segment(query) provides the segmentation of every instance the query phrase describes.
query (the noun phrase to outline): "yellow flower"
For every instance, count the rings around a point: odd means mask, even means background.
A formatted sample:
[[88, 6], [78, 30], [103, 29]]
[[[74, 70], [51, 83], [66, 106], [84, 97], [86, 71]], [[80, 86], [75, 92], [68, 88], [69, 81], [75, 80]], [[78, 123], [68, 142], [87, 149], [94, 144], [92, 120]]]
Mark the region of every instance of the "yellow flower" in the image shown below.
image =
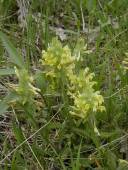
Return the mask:
[[66, 73], [71, 72], [71, 70], [75, 67], [74, 62], [75, 58], [71, 55], [71, 51], [68, 46], [66, 46], [62, 47], [61, 43], [56, 39], [53, 39], [52, 43], [49, 46], [47, 50], [48, 51], [43, 51], [42, 54], [42, 64], [48, 68], [49, 68], [47, 74], [47, 75], [51, 77], [55, 77], [56, 73], [58, 73], [59, 70], [63, 69]]
[[77, 75], [73, 75], [73, 77], [70, 77], [71, 83], [70, 88], [68, 93], [74, 100], [74, 105], [72, 107], [72, 111], [70, 113], [77, 116], [86, 119], [89, 113], [90, 112], [103, 111], [105, 110], [105, 107], [103, 106], [102, 105], [104, 101], [102, 96], [99, 91], [95, 91], [93, 87], [96, 82], [92, 81], [94, 74], [93, 73], [89, 73], [89, 69], [87, 67], [85, 70], [81, 70], [79, 74]]
[[37, 95], [40, 90], [35, 87], [32, 85], [33, 79], [28, 73], [28, 71], [24, 69], [17, 69], [15, 66], [15, 71], [18, 78], [18, 82], [19, 81], [17, 86], [16, 86], [14, 90], [16, 91], [20, 98], [20, 102], [24, 105], [27, 101], [33, 100], [35, 95]]
[[43, 66], [45, 66], [46, 76], [48, 76], [52, 79], [51, 83], [53, 83], [53, 84], [50, 84], [54, 86], [53, 82], [60, 82], [58, 81], [63, 75], [61, 74], [65, 74], [65, 75], [68, 80], [68, 84], [66, 84], [68, 90], [67, 93], [73, 100], [73, 106], [71, 106], [71, 110], [70, 113], [83, 119], [87, 118], [88, 114], [91, 112], [101, 111], [105, 110], [105, 107], [103, 106], [102, 105], [104, 101], [102, 96], [100, 95], [99, 91], [95, 91], [93, 87], [95, 83], [97, 82], [93, 81], [94, 73], [90, 73], [88, 67], [83, 70], [80, 70], [77, 74], [76, 72], [76, 68], [75, 68], [77, 60], [79, 57], [75, 55], [80, 55], [78, 53], [80, 46], [77, 51], [76, 49], [76, 54], [75, 53], [73, 57], [70, 49], [68, 46], [62, 46], [60, 42], [56, 39], [53, 39], [52, 43], [48, 47], [47, 51], [43, 51], [42, 62]]

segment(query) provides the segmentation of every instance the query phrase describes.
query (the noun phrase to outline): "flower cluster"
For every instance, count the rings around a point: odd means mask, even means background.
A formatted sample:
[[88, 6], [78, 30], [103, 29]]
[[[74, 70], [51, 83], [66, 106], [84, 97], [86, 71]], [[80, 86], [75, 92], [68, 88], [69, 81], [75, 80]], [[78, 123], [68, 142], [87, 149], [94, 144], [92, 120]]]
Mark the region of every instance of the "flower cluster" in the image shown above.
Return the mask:
[[74, 100], [74, 106], [72, 106], [72, 111], [70, 111], [70, 113], [77, 116], [85, 119], [88, 115], [89, 111], [92, 112], [101, 111], [105, 110], [105, 107], [102, 105], [104, 101], [102, 96], [99, 91], [95, 91], [93, 87], [96, 82], [92, 81], [94, 74], [93, 73], [89, 73], [89, 69], [87, 67], [85, 70], [81, 70], [78, 75], [76, 75], [69, 77], [70, 79], [71, 84], [69, 93], [70, 95]]
[[75, 58], [73, 56], [72, 58], [71, 52], [68, 46], [66, 46], [62, 47], [62, 45], [57, 39], [53, 39], [51, 44], [49, 46], [47, 50], [48, 51], [43, 51], [42, 54], [43, 55], [42, 60], [42, 64], [46, 66], [48, 71], [47, 71], [46, 75], [52, 77], [57, 77], [58, 73], [62, 70], [64, 71], [62, 72], [70, 72], [74, 69], [75, 65], [74, 62]]
[[76, 73], [76, 68], [75, 69], [76, 64], [78, 61], [77, 57], [75, 55], [73, 56], [71, 55], [71, 51], [68, 46], [64, 46], [63, 48], [62, 44], [56, 39], [53, 39], [52, 43], [48, 47], [47, 51], [43, 51], [42, 64], [47, 68], [46, 72], [46, 76], [49, 76], [53, 78], [59, 78], [60, 76], [58, 77], [58, 74], [61, 74], [63, 77], [62, 72], [66, 76], [68, 80], [67, 89], [67, 93], [73, 100], [73, 106], [70, 107], [72, 108], [70, 112], [70, 113], [84, 119], [86, 119], [90, 111], [91, 112], [102, 111], [106, 108], [102, 105], [104, 101], [102, 96], [101, 96], [99, 91], [95, 91], [93, 87], [95, 83], [93, 80], [94, 74], [95, 73], [89, 73], [89, 69], [87, 68], [84, 70], [77, 71], [79, 73]]
[[24, 69], [18, 70], [20, 69], [15, 68], [15, 71], [19, 82], [18, 85], [15, 85], [14, 89], [20, 98], [19, 101], [21, 103], [24, 105], [27, 101], [33, 100], [35, 95], [37, 95], [37, 92], [40, 90], [36, 88], [32, 85], [33, 79], [28, 73], [28, 71]]

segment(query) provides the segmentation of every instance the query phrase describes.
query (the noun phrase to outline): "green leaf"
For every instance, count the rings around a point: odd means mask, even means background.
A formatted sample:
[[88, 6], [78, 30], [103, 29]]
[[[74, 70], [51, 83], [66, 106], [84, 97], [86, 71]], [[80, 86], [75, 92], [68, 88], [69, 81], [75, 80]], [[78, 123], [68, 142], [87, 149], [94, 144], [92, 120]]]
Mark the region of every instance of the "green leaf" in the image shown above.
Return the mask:
[[24, 66], [23, 58], [21, 56], [13, 45], [8, 38], [4, 33], [0, 32], [0, 38], [3, 44], [10, 56], [11, 62], [20, 67], [21, 68], [25, 67]]
[[12, 91], [8, 93], [9, 94], [5, 96], [4, 101], [4, 102], [9, 104], [10, 103], [15, 102], [19, 100], [19, 96], [13, 91]]
[[17, 140], [18, 144], [19, 144], [24, 141], [24, 138], [21, 127], [17, 126], [17, 124], [15, 123], [13, 123], [13, 131]]
[[86, 6], [89, 12], [92, 12], [96, 7], [96, 0], [87, 0], [86, 2]]
[[38, 71], [35, 75], [34, 77], [36, 84], [39, 89], [41, 89], [41, 91], [45, 93], [47, 86], [47, 84], [44, 73], [43, 73], [40, 71]]
[[81, 138], [81, 142], [78, 149], [77, 158], [75, 164], [75, 168], [74, 166], [73, 170], [79, 170], [81, 165], [80, 164], [80, 153], [82, 144], [82, 140]]
[[3, 76], [15, 74], [15, 70], [12, 68], [7, 68], [5, 69], [0, 69], [0, 76]]
[[0, 115], [7, 111], [7, 110], [10, 106], [10, 104], [9, 103], [17, 101], [19, 98], [20, 97], [16, 96], [18, 95], [13, 92], [11, 92], [7, 95], [6, 95], [2, 101], [0, 101]]
[[27, 170], [25, 164], [24, 157], [22, 155], [22, 151], [21, 150], [17, 150], [17, 152], [16, 150], [12, 157], [11, 166], [11, 170], [18, 170], [16, 169], [21, 170]]
[[128, 161], [120, 159], [119, 160], [119, 168], [118, 166], [117, 170], [127, 170], [128, 168]]
[[5, 102], [1, 101], [0, 102], [0, 115], [7, 111], [8, 107], [9, 107]]

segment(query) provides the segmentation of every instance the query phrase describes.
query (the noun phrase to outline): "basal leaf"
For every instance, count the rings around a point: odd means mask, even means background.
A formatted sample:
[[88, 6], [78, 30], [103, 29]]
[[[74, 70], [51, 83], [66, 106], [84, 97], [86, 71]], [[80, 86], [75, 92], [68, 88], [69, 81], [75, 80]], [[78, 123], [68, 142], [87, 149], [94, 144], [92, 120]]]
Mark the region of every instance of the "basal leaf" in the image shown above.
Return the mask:
[[1, 101], [0, 102], [0, 115], [7, 111], [8, 107], [9, 107], [5, 102]]
[[15, 74], [15, 70], [12, 68], [7, 68], [5, 69], [0, 69], [0, 76], [3, 76]]
[[4, 46], [9, 54], [12, 64], [13, 63], [21, 68], [25, 67], [24, 66], [23, 58], [21, 56], [13, 45], [8, 38], [4, 33], [0, 32], [0, 38]]

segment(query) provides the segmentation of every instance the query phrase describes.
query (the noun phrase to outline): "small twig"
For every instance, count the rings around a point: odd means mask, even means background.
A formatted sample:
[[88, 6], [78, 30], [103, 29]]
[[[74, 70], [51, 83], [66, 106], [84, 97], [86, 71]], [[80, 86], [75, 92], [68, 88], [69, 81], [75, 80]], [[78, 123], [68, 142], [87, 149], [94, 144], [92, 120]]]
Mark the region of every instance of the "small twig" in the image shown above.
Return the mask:
[[109, 143], [107, 143], [103, 145], [96, 149], [96, 150], [93, 154], [92, 152], [92, 155], [95, 155], [98, 151], [99, 150], [103, 148], [116, 143], [122, 140], [127, 137], [128, 137], [128, 133], [114, 140]]
[[25, 139], [34, 157], [42, 170], [44, 170], [44, 169], [41, 164], [35, 153], [32, 148], [27, 139], [24, 133], [22, 132]]
[[111, 98], [116, 95], [127, 87], [128, 85], [124, 86], [124, 87], [120, 89], [116, 92], [109, 96], [104, 97], [104, 99], [108, 99]]

